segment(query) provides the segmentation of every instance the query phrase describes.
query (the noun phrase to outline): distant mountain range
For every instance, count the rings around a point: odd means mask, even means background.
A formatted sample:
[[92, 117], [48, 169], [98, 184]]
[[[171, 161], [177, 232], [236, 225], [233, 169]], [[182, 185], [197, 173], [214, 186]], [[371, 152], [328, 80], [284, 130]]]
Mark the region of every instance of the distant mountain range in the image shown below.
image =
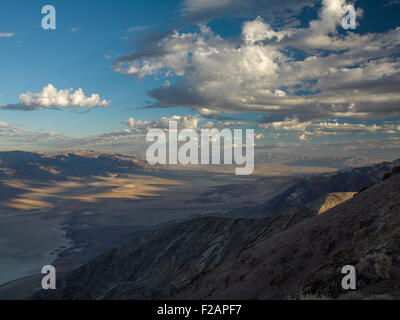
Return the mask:
[[[62, 180], [72, 176], [82, 177], [99, 174], [112, 173], [119, 173], [146, 170], [158, 170], [161, 166], [154, 166], [150, 165], [144, 160], [130, 156], [113, 153], [104, 153], [92, 151], [68, 151], [56, 153], [29, 152], [19, 151], [8, 151], [6, 152], [0, 152], [0, 178], [11, 178], [51, 180]], [[381, 162], [374, 159], [363, 157], [329, 157], [315, 158], [297, 155], [277, 154], [269, 154], [262, 157], [261, 161], [276, 161], [287, 165], [300, 166], [327, 167], [340, 169], [364, 166]]]
[[367, 166], [383, 162], [385, 159], [377, 159], [369, 157], [361, 156], [312, 156], [295, 154], [275, 153], [267, 153], [265, 154], [259, 154], [255, 157], [257, 162], [276, 162], [291, 166], [321, 167], [330, 168], [342, 169], [360, 167]]
[[[268, 215], [262, 219], [237, 219], [218, 217], [203, 217], [169, 225], [139, 238], [129, 245], [93, 259], [87, 264], [67, 274], [58, 282], [57, 290], [37, 293], [34, 299], [308, 299], [331, 298], [354, 299], [400, 299], [400, 178], [399, 161], [361, 168], [332, 175], [315, 176], [304, 179], [273, 199], [277, 211], [299, 204], [300, 206], [274, 215], [266, 205], [254, 207], [255, 216]], [[357, 271], [357, 291], [345, 291], [341, 286], [341, 268], [346, 265], [354, 265]], [[340, 188], [343, 192], [361, 188], [364, 181], [364, 188], [357, 193], [330, 193]], [[316, 201], [301, 206], [306, 200], [316, 197]], [[388, 170], [394, 173], [388, 176]]]
[[98, 174], [104, 174], [108, 172], [119, 173], [135, 170], [152, 170], [157, 168], [142, 160], [132, 157], [111, 153], [102, 153], [91, 151], [68, 151], [60, 153], [37, 153], [18, 151], [12, 151], [8, 152], [0, 152], [0, 178], [44, 179], [55, 180], [62, 180], [72, 176], [83, 177]]
[[356, 157], [323, 157], [311, 158], [307, 159], [291, 160], [285, 164], [291, 165], [304, 166], [321, 167], [325, 167], [341, 169], [360, 167], [375, 164], [382, 162], [382, 160], [374, 159], [367, 157], [358, 156]]

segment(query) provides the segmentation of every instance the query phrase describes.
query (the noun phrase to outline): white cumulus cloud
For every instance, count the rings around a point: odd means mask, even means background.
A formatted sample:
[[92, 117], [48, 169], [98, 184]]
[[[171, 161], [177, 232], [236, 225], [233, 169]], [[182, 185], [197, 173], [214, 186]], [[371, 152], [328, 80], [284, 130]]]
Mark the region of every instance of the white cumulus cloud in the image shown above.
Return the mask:
[[[400, 94], [398, 89], [400, 85], [400, 26], [382, 33], [357, 33], [352, 31], [338, 32], [343, 16], [342, 8], [345, 0], [323, 0], [318, 17], [299, 29], [289, 26], [274, 27], [259, 17], [244, 23], [239, 37], [224, 38], [214, 32], [207, 26], [201, 24], [199, 32], [173, 32], [161, 39], [156, 45], [120, 58], [114, 66], [116, 72], [125, 73], [141, 78], [148, 76], [163, 77], [177, 76], [181, 80], [167, 86], [161, 86], [147, 92], [156, 102], [149, 106], [164, 108], [183, 106], [197, 111], [206, 117], [214, 117], [225, 112], [229, 114], [248, 112], [265, 113], [283, 119], [288, 116], [296, 117], [302, 121], [338, 118], [377, 119], [400, 116]], [[184, 9], [185, 13], [203, 12], [209, 1], [191, 1], [187, 0]]]
[[19, 95], [19, 103], [15, 104], [1, 105], [0, 108], [4, 109], [27, 110], [34, 110], [53, 107], [57, 108], [74, 107], [85, 107], [89, 108], [100, 107], [104, 107], [109, 105], [111, 101], [103, 100], [101, 99], [99, 94], [92, 94], [87, 97], [81, 88], [74, 91], [73, 89], [57, 90], [53, 85], [49, 84], [40, 91], [42, 92], [36, 93], [27, 92]]

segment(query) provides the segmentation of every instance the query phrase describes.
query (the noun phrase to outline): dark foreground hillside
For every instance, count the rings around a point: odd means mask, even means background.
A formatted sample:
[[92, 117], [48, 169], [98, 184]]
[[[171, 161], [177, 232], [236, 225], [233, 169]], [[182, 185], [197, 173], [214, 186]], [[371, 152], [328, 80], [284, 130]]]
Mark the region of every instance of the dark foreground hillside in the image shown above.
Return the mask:
[[[78, 269], [73, 271], [58, 281], [57, 290], [39, 293], [33, 298], [48, 299], [281, 299], [311, 297], [346, 298], [400, 298], [400, 174], [394, 174], [346, 201], [320, 214], [318, 207], [322, 201], [285, 213], [259, 220], [206, 217], [170, 225], [140, 238], [129, 245], [99, 257]], [[358, 290], [350, 292], [341, 289], [341, 268], [348, 264], [356, 266]]]

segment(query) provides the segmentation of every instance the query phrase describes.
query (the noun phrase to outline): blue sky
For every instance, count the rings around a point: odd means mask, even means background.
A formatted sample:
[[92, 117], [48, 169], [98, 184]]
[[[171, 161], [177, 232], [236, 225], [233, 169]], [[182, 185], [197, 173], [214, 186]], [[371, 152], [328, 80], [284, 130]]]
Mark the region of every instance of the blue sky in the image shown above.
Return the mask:
[[[106, 54], [112, 57], [128, 51], [131, 45], [122, 39], [125, 36], [132, 36], [133, 32], [125, 32], [130, 28], [165, 24], [170, 14], [176, 7], [170, 3], [167, 7], [165, 1], [149, 2], [113, 1], [53, 1], [57, 15], [57, 30], [46, 31], [41, 28], [42, 15], [41, 10], [46, 1], [5, 1], [1, 3], [0, 20], [0, 31], [17, 33], [11, 38], [1, 39], [1, 90], [0, 103], [16, 103], [19, 94], [27, 91], [38, 92], [50, 82], [57, 88], [82, 88], [86, 93], [97, 92], [113, 102], [111, 106], [102, 110], [93, 110], [88, 114], [77, 114], [73, 112], [59, 112], [52, 110], [41, 110], [34, 112], [3, 111], [0, 119], [14, 124], [23, 123], [27, 129], [36, 130], [44, 129], [75, 136], [103, 133], [121, 127], [120, 122], [131, 115], [132, 111], [124, 110], [142, 107], [147, 98], [145, 92], [154, 86], [154, 80], [148, 79], [139, 82], [130, 77], [117, 74], [111, 70], [111, 61], [105, 58]], [[139, 109], [134, 111], [136, 116], [144, 119], [151, 118], [152, 114]], [[78, 28], [74, 33], [73, 28]]]
[[[54, 151], [69, 148], [85, 148], [132, 153], [131, 144], [141, 145], [146, 129], [162, 125], [159, 119], [179, 116], [182, 127], [199, 128], [210, 121], [217, 127], [242, 127], [257, 128], [259, 149], [267, 151], [319, 153], [368, 154], [384, 158], [395, 157], [400, 147], [400, 110], [398, 90], [400, 83], [400, 31], [398, 21], [400, 2], [395, 0], [381, 1], [355, 0], [358, 24], [356, 30], [344, 30], [341, 26], [343, 0], [267, 1], [222, 0], [218, 2], [207, 0], [159, 1], [81, 1], [69, 0], [40, 1], [4, 0], [0, 5], [0, 149], [18, 149]], [[78, 104], [71, 101], [65, 104], [43, 102], [43, 90], [50, 84], [55, 94], [60, 95], [59, 90], [71, 90], [68, 97], [81, 88], [84, 95]], [[56, 10], [56, 30], [41, 29], [42, 6], [52, 4]], [[84, 104], [92, 94], [97, 95], [98, 103]]]

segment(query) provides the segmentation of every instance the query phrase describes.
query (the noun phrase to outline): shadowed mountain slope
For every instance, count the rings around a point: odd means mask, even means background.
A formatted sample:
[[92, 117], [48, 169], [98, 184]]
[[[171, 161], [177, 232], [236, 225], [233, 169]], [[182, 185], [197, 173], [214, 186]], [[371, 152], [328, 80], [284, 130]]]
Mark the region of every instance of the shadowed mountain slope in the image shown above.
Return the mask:
[[59, 281], [57, 291], [39, 293], [35, 298], [80, 299], [272, 299], [298, 297], [300, 293], [326, 296], [337, 298], [346, 293], [341, 288], [341, 268], [348, 264], [354, 265], [358, 273], [358, 294], [362, 297], [368, 297], [374, 294], [385, 294], [391, 297], [400, 298], [400, 180], [398, 173], [321, 214], [317, 214], [321, 207], [314, 203], [289, 212], [260, 220], [205, 217], [167, 226], [138, 239], [128, 246], [114, 250], [71, 272]]
[[[396, 175], [383, 182], [378, 184], [318, 216], [300, 222], [282, 232], [261, 239], [256, 243], [195, 281], [177, 294], [173, 298], [202, 299], [270, 299], [294, 297], [301, 295], [324, 296], [332, 298], [344, 298], [356, 295], [360, 298], [366, 298], [376, 295], [383, 295], [393, 298], [400, 298], [400, 175]], [[341, 287], [341, 268], [346, 265], [354, 265], [357, 272], [357, 292], [346, 292]]]

